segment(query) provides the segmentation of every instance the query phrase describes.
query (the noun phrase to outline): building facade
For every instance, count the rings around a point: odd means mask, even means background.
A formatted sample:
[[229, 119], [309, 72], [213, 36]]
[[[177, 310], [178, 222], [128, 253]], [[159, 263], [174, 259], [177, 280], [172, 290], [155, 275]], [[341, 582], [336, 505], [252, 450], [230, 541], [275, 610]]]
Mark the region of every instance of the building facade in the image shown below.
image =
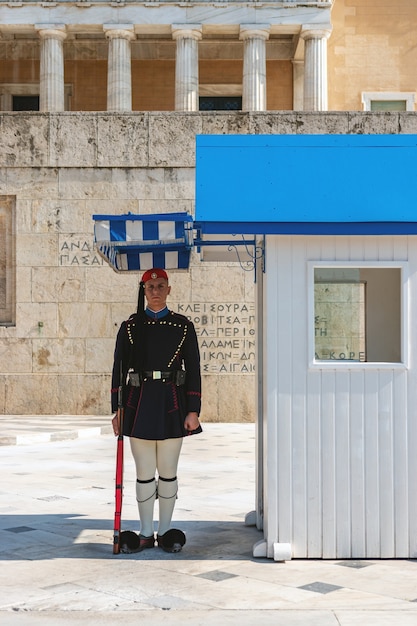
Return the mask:
[[[350, 0], [259, 3], [83, 2], [0, 2], [0, 134], [2, 149], [0, 162], [0, 414], [108, 413], [111, 358], [118, 324], [132, 312], [136, 301], [138, 274], [115, 274], [100, 258], [93, 246], [93, 214], [194, 212], [195, 186], [195, 136], [201, 134], [416, 133], [417, 117], [415, 111], [417, 36], [413, 25], [417, 16], [415, 1]], [[225, 260], [205, 264], [194, 251], [190, 272], [172, 272], [172, 307], [193, 318], [200, 337], [205, 395], [203, 419], [225, 421], [255, 420], [255, 296], [253, 271], [232, 252]]]

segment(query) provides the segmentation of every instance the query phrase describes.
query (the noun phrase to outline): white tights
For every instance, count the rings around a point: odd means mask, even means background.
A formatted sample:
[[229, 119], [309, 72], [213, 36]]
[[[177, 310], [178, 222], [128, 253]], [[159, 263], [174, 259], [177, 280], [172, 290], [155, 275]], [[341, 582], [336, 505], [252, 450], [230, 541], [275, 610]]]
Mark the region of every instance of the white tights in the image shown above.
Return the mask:
[[[155, 500], [158, 493], [159, 509], [158, 535], [163, 535], [170, 527], [178, 489], [177, 474], [178, 462], [183, 440], [179, 438], [156, 441], [152, 440], [147, 440], [130, 437], [131, 448], [136, 467], [137, 480], [136, 485], [136, 495], [141, 525], [141, 534], [146, 537], [152, 536], [154, 531], [153, 517]], [[158, 487], [156, 483], [156, 471], [158, 471]]]

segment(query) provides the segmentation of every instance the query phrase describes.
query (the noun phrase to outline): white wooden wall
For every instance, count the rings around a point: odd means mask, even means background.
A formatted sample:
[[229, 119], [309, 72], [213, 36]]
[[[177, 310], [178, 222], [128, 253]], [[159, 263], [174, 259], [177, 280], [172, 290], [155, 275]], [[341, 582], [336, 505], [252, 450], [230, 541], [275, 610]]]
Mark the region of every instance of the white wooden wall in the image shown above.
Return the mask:
[[[268, 236], [266, 240], [266, 270], [264, 282], [264, 529], [268, 557], [274, 557], [274, 543], [290, 543], [293, 558], [404, 558], [417, 556], [417, 237], [340, 237]], [[376, 364], [340, 364], [330, 369], [309, 367], [308, 356], [308, 261], [407, 261], [408, 278], [404, 287], [408, 294], [408, 366], [380, 367]]]

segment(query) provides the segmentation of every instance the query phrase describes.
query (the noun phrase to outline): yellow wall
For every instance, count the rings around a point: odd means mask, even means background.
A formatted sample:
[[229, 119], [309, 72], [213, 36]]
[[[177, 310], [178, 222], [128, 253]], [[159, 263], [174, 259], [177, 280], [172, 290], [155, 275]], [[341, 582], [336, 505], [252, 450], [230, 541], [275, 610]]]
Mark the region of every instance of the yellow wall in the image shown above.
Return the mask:
[[5, 60], [0, 58], [0, 83], [39, 83], [39, 61], [35, 59]]
[[76, 111], [83, 111], [106, 110], [107, 106], [107, 62], [103, 60], [66, 61], [64, 70], [65, 84], [72, 84], [72, 89], [71, 110]]
[[158, 110], [165, 111], [174, 110], [175, 104], [175, 61], [165, 60], [156, 60], [152, 61], [132, 61], [132, 107], [135, 111], [139, 110], [147, 111]]
[[336, 0], [332, 12], [333, 32], [328, 43], [329, 110], [362, 110], [361, 95], [362, 91], [417, 92], [417, 0]]
[[267, 85], [267, 110], [293, 110], [293, 66], [291, 61], [267, 61], [266, 65]]

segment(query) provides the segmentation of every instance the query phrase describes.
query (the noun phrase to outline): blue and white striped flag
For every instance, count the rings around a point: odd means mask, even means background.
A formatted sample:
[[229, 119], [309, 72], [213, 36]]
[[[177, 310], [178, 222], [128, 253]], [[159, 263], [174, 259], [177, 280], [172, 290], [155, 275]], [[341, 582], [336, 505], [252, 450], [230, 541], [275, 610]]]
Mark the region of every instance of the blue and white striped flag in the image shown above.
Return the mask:
[[142, 271], [156, 267], [167, 269], [187, 269], [189, 265], [190, 255], [193, 244], [192, 235], [193, 224], [191, 216], [186, 213], [170, 213], [172, 214], [134, 215], [130, 214], [118, 216], [94, 215], [95, 224], [94, 229], [96, 246], [99, 253], [116, 271]]

